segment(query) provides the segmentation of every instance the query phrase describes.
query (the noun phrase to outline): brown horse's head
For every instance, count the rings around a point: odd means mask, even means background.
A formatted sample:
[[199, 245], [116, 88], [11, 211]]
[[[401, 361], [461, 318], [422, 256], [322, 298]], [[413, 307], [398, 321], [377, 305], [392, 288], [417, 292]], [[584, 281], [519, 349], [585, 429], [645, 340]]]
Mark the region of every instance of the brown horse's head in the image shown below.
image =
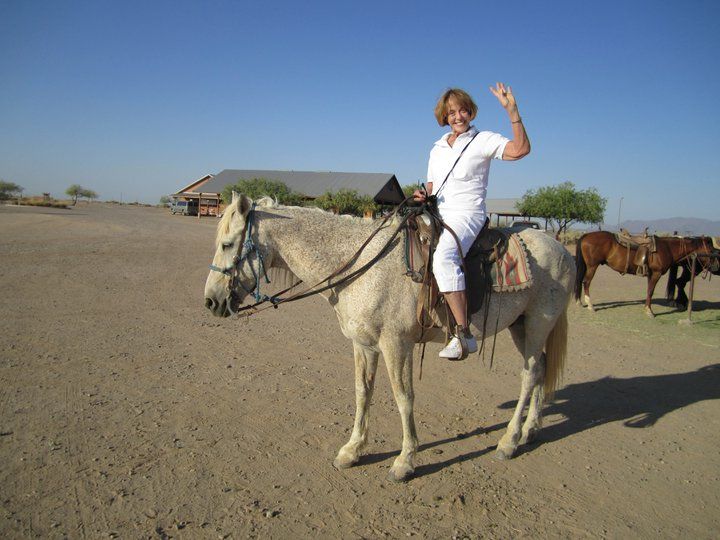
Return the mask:
[[709, 270], [716, 275], [720, 272], [720, 251], [714, 248], [713, 238], [706, 236], [695, 237], [698, 245], [694, 253], [702, 255], [709, 255], [709, 257], [700, 257], [700, 263], [703, 269]]

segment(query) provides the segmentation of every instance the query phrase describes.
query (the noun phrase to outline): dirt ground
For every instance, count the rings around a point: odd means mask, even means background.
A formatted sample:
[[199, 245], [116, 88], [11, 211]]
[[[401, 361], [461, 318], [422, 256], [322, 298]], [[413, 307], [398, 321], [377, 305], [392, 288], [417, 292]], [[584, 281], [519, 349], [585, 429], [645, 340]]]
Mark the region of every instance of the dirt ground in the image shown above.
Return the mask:
[[494, 366], [476, 356], [461, 364], [436, 360], [437, 345], [429, 346], [421, 380], [416, 380], [416, 417], [421, 445], [415, 478], [402, 485], [385, 480], [401, 440], [400, 421], [385, 372], [380, 370], [371, 416], [371, 445], [359, 466], [338, 472], [331, 465], [336, 452], [348, 439], [355, 407], [352, 350], [324, 299], [315, 298], [267, 311], [246, 322], [213, 318], [203, 306], [203, 286], [212, 254], [215, 220], [172, 216], [166, 210], [96, 203], [67, 210], [0, 206], [0, 538], [48, 537], [53, 538], [379, 538], [383, 537], [476, 538], [542, 537], [557, 538], [718, 538], [720, 526], [720, 280], [697, 282], [695, 325], [678, 325], [681, 315], [662, 300], [665, 278], [659, 285], [653, 321], [643, 315], [644, 280], [601, 268], [593, 285], [594, 315], [571, 304], [569, 354], [564, 386], [545, 410], [545, 426], [538, 440], [509, 462], [495, 461], [493, 452], [519, 392], [520, 357], [506, 332], [498, 337]]

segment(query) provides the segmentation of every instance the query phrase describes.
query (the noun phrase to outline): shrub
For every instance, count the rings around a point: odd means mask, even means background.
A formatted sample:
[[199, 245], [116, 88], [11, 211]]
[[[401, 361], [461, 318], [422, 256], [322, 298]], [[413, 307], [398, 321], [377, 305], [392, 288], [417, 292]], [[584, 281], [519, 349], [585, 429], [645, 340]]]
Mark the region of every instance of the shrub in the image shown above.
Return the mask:
[[234, 184], [229, 185], [225, 187], [221, 196], [224, 203], [229, 204], [232, 200], [232, 191], [242, 193], [253, 199], [258, 199], [264, 196], [268, 196], [273, 198], [281, 204], [299, 206], [305, 201], [305, 196], [291, 190], [287, 185], [282, 182], [263, 178], [256, 178], [250, 180], [244, 179], [240, 179]]

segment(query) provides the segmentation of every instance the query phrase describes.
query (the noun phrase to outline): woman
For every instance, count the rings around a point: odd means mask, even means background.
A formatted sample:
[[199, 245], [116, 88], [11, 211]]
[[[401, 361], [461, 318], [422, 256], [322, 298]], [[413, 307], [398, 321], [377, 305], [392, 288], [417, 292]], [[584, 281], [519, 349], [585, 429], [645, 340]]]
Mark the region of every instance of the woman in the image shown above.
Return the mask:
[[440, 126], [449, 125], [451, 130], [433, 145], [429, 160], [426, 192], [418, 190], [414, 194], [416, 200], [424, 201], [428, 195], [436, 194], [440, 217], [456, 234], [462, 249], [462, 255], [458, 252], [456, 240], [446, 231], [442, 231], [433, 259], [433, 273], [457, 324], [452, 339], [440, 352], [440, 357], [452, 360], [463, 360], [469, 353], [477, 351], [477, 341], [469, 331], [465, 279], [461, 267], [462, 260], [487, 220], [485, 204], [490, 159], [518, 160], [530, 153], [530, 145], [511, 87], [498, 83], [489, 89], [508, 113], [514, 138], [510, 140], [499, 134], [487, 131], [479, 132], [470, 122], [476, 117], [477, 107], [469, 94], [458, 88], [446, 90], [435, 106], [435, 116]]

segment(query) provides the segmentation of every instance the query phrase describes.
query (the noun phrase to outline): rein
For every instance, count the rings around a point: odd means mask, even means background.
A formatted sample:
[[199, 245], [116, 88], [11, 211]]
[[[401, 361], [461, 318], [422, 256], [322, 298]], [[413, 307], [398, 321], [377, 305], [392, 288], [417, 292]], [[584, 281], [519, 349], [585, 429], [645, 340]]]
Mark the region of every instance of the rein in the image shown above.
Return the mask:
[[[291, 302], [309, 297], [350, 282], [363, 274], [388, 252], [393, 242], [413, 214], [423, 211], [424, 205], [406, 214], [390, 237], [377, 254], [361, 267], [331, 283], [330, 281], [349, 269], [362, 253], [372, 240], [386, 225], [389, 220], [399, 214], [401, 210], [408, 207], [408, 202], [412, 200], [412, 196], [407, 198], [391, 213], [386, 216], [355, 253], [344, 263], [325, 278], [299, 292], [284, 298], [280, 297], [303, 282], [301, 281], [282, 291], [273, 297], [260, 293], [261, 276], [265, 278], [266, 283], [270, 284], [265, 267], [262, 255], [256, 244], [252, 241], [252, 233], [255, 216], [255, 202], [248, 214], [246, 227], [243, 233], [243, 243], [241, 253], [234, 258], [232, 264], [226, 268], [221, 268], [210, 264], [210, 269], [231, 277], [229, 283], [231, 298], [235, 296], [236, 281], [238, 281], [247, 294], [251, 294], [256, 300], [255, 304], [244, 306], [236, 310], [229, 307], [232, 314], [238, 316], [244, 311], [250, 311], [244, 315], [250, 316], [270, 308], [277, 308], [281, 304]], [[256, 272], [250, 263], [249, 265], [256, 283], [250, 289], [246, 288], [238, 276], [240, 266], [252, 253], [256, 253], [259, 263], [260, 273]], [[258, 309], [256, 307], [268, 302], [271, 304]]]

